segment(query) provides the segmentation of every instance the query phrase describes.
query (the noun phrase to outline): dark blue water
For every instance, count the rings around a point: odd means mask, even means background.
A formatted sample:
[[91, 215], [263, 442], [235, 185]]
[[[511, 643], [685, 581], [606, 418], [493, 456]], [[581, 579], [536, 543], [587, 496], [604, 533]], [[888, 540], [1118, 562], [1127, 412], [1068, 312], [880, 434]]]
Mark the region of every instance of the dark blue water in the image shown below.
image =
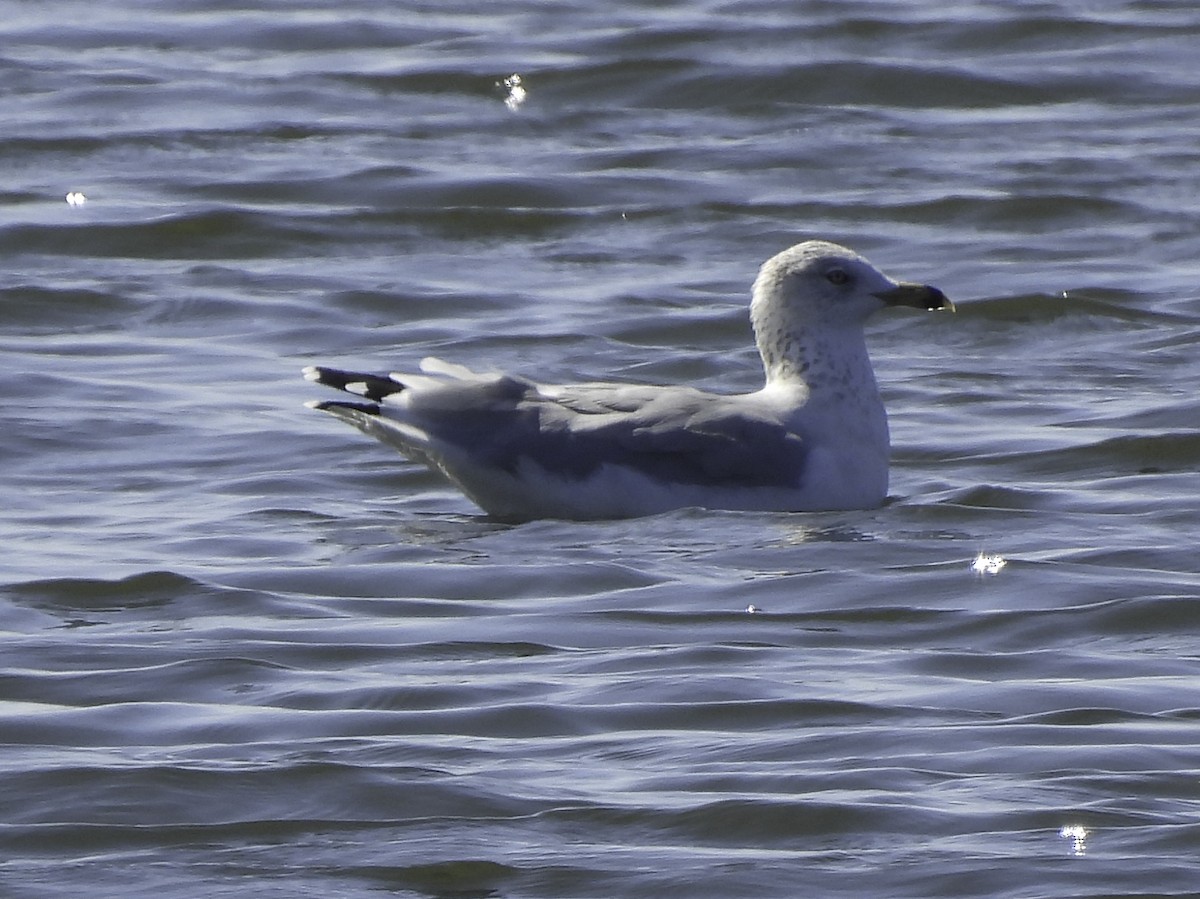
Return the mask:
[[[1200, 143], [1200, 12], [1185, 4], [691, 3], [328, 4], [13, 3], [0, 15], [0, 349], [3, 353], [0, 507], [0, 892], [15, 897], [402, 897], [1167, 896], [1200, 890], [1200, 567], [1196, 552], [1200, 482]], [[958, 302], [958, 315], [880, 315], [868, 337], [893, 426], [892, 498], [878, 511], [794, 515], [681, 512], [628, 522], [491, 522], [443, 481], [301, 404], [319, 394], [298, 376], [303, 364], [406, 370], [426, 355], [553, 380], [605, 377], [747, 391], [761, 378], [746, 316], [749, 286], [763, 259], [808, 236], [849, 244], [896, 277], [936, 283]]]

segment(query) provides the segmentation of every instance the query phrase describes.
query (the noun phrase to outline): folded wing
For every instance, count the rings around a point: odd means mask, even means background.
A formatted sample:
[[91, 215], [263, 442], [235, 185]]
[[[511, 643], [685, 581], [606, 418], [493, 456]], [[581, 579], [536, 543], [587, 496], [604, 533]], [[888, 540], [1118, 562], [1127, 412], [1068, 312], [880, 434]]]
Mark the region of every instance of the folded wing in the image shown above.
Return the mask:
[[562, 479], [584, 480], [611, 466], [628, 469], [658, 481], [683, 485], [738, 488], [771, 487], [796, 489], [801, 486], [806, 449], [800, 437], [749, 396], [719, 396], [690, 388], [600, 384], [551, 387], [507, 375], [476, 375], [457, 366], [450, 372], [428, 362], [422, 367], [430, 374], [411, 377], [366, 375], [323, 368], [308, 370], [308, 378], [371, 400], [369, 404], [328, 402], [317, 405], [426, 464], [435, 464], [453, 477], [456, 465], [493, 469], [507, 476], [518, 476], [531, 465]]

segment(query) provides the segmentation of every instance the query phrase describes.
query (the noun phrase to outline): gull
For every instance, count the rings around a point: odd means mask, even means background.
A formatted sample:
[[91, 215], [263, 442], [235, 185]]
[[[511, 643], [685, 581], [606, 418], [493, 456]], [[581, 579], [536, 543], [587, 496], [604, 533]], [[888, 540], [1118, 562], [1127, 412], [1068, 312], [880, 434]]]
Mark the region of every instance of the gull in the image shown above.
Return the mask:
[[359, 400], [310, 402], [308, 407], [329, 413], [446, 477], [487, 514], [502, 520], [626, 518], [690, 507], [726, 510], [792, 512], [871, 509], [887, 498], [890, 442], [886, 415], [867, 350], [863, 325], [874, 312], [892, 306], [953, 310], [953, 303], [936, 287], [892, 280], [852, 250], [824, 241], [805, 241], [765, 261], [753, 285], [750, 315], [765, 374], [763, 387], [747, 394], [720, 394], [680, 385], [661, 386], [618, 383], [545, 384], [507, 373], [481, 373], [431, 357], [420, 362], [421, 373], [366, 374], [316, 365], [304, 368], [305, 379], [355, 395]]

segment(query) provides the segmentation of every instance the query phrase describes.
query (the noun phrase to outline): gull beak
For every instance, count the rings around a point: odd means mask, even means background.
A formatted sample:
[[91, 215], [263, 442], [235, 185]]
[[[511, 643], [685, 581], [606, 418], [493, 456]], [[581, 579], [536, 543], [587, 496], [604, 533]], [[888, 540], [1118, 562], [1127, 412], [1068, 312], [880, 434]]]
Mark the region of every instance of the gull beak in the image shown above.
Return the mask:
[[892, 306], [906, 306], [927, 310], [940, 310], [955, 311], [954, 303], [939, 289], [929, 285], [906, 282], [902, 282], [893, 288], [876, 293], [875, 296]]

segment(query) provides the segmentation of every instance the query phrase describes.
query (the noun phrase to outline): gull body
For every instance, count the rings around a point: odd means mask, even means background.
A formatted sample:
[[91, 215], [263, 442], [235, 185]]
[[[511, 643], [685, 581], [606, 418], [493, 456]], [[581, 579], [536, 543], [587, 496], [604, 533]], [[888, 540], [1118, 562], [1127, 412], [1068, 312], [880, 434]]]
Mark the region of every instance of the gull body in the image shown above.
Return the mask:
[[442, 474], [491, 516], [513, 520], [541, 518], [587, 519], [632, 517], [686, 507], [757, 511], [814, 511], [874, 508], [886, 500], [890, 443], [886, 415], [866, 348], [864, 324], [872, 313], [895, 304], [927, 309], [954, 309], [942, 291], [927, 285], [895, 282], [851, 250], [823, 241], [807, 241], [784, 251], [764, 263], [753, 286], [750, 314], [764, 369], [763, 388], [747, 394], [718, 394], [687, 387], [614, 383], [546, 384], [507, 374], [481, 373], [435, 359], [422, 360], [420, 374], [365, 374], [317, 366], [305, 368], [305, 378], [355, 395], [359, 400], [310, 403]]

